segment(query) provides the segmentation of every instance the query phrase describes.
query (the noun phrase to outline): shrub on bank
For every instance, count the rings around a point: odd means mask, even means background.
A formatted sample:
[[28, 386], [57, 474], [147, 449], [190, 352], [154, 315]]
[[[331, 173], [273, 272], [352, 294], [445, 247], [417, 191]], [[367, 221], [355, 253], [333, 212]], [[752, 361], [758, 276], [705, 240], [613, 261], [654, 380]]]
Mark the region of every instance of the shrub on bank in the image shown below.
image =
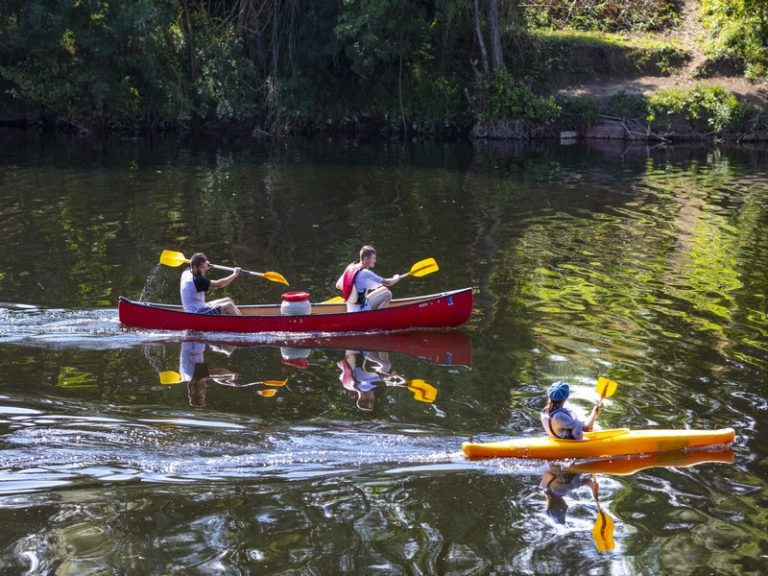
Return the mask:
[[742, 73], [751, 80], [762, 81], [768, 80], [768, 3], [764, 0], [741, 0], [737, 2], [730, 0], [703, 0], [701, 11], [702, 22], [708, 32], [707, 42], [705, 48], [709, 61], [709, 68], [714, 71], [724, 70]]
[[647, 39], [637, 40], [628, 39], [615, 34], [572, 31], [540, 31], [515, 35], [507, 40], [508, 44], [522, 47], [517, 50], [508, 50], [510, 69], [519, 75], [533, 79], [540, 87], [549, 87], [605, 77], [618, 78], [627, 78], [645, 75], [668, 75], [685, 64], [691, 58], [684, 49], [672, 43]]
[[683, 130], [710, 133], [739, 132], [744, 128], [744, 122], [747, 117], [747, 106], [734, 95], [719, 87], [698, 86], [688, 91], [676, 90], [666, 90], [653, 94], [648, 101], [648, 120], [661, 129], [672, 132]]
[[679, 19], [679, 2], [675, 0], [539, 0], [534, 3], [527, 3], [524, 7], [524, 20], [533, 27], [561, 29], [567, 27], [582, 30], [621, 31], [656, 31], [665, 29], [675, 24]]

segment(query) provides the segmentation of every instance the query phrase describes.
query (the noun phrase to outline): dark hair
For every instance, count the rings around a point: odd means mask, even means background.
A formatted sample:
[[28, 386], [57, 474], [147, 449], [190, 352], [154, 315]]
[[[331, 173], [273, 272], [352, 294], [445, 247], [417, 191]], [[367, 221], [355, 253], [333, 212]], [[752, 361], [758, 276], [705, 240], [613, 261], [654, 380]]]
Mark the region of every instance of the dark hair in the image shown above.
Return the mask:
[[190, 264], [192, 267], [199, 266], [204, 263], [208, 260], [207, 256], [201, 252], [193, 254], [190, 260]]
[[548, 398], [546, 406], [544, 410], [546, 413], [551, 414], [551, 412], [563, 406], [566, 400], [558, 401], [554, 401]]
[[365, 258], [374, 254], [376, 254], [376, 251], [374, 247], [370, 245], [366, 245], [361, 248], [360, 253], [360, 261], [361, 261]]

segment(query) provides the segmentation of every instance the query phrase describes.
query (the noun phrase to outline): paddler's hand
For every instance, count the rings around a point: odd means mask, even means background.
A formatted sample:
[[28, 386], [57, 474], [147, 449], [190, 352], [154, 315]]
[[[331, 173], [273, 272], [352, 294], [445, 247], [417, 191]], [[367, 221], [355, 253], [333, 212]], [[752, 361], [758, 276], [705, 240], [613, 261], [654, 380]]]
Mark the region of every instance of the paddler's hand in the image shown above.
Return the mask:
[[239, 267], [235, 267], [233, 271], [233, 274], [236, 279], [240, 274], [241, 272], [241, 268]]

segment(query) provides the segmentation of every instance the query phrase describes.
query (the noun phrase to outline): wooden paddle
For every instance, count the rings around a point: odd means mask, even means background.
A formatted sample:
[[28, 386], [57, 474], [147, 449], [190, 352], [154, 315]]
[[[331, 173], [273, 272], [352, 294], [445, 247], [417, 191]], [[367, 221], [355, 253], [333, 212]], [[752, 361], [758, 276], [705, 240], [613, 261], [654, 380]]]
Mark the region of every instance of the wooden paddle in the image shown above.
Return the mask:
[[[191, 261], [185, 257], [183, 253], [169, 250], [163, 250], [160, 257], [160, 263], [172, 267], [178, 267]], [[280, 283], [286, 285], [290, 285], [283, 275], [277, 272], [270, 271], [261, 273], [243, 269], [240, 272], [247, 274], [264, 278], [270, 281]], [[232, 272], [234, 268], [211, 264], [212, 268], [218, 270]]]
[[[421, 277], [431, 274], [439, 270], [439, 266], [434, 258], [430, 257], [419, 261], [412, 265], [409, 272], [399, 275], [401, 279], [408, 276]], [[323, 302], [321, 304], [342, 303], [346, 301], [341, 296], [337, 296]]]

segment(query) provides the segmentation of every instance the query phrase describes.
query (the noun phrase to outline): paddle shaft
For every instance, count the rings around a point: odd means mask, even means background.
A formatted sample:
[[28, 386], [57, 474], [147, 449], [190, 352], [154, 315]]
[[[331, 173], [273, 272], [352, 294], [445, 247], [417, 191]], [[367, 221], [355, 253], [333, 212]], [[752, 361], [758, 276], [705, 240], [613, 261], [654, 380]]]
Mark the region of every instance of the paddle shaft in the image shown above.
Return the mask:
[[[224, 271], [232, 273], [235, 269], [231, 267], [223, 266], [214, 264], [210, 264], [210, 268], [217, 270]], [[261, 273], [243, 269], [241, 269], [241, 273], [249, 274], [250, 275], [260, 277], [264, 277], [264, 273]]]

